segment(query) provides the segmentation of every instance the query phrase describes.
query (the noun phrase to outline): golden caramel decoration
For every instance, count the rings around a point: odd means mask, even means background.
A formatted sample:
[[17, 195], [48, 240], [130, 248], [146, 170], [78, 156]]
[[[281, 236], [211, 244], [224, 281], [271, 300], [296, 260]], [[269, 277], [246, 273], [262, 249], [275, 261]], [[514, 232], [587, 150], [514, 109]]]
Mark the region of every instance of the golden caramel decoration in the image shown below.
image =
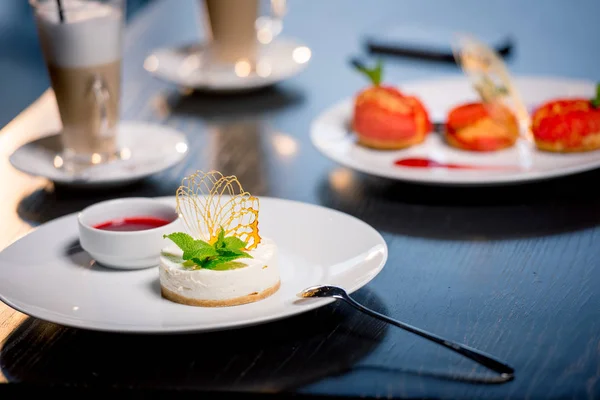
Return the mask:
[[246, 250], [251, 250], [257, 247], [261, 240], [258, 229], [259, 200], [243, 189], [241, 184], [235, 176], [225, 176], [217, 171], [204, 172], [199, 170], [183, 179], [181, 184], [176, 193], [177, 211], [182, 219], [189, 234], [195, 238], [207, 241], [211, 244], [215, 242], [221, 227], [225, 232], [225, 236], [234, 236], [247, 243]]
[[474, 88], [484, 104], [503, 104], [507, 107], [510, 102], [517, 115], [522, 128], [525, 139], [532, 141], [533, 137], [529, 129], [531, 118], [518, 90], [511, 77], [508, 68], [497, 53], [485, 44], [469, 35], [459, 35], [454, 46], [454, 57], [466, 75], [473, 83]]

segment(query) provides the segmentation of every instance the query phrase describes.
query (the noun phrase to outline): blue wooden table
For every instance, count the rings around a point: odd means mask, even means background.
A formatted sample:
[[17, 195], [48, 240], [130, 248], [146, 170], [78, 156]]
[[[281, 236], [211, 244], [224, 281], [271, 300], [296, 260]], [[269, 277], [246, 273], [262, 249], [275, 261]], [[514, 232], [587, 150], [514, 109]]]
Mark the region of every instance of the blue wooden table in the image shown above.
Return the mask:
[[[188, 92], [150, 77], [141, 64], [154, 48], [198, 41], [199, 31], [194, 0], [156, 0], [131, 19], [125, 43], [123, 117], [170, 125], [185, 132], [190, 142], [190, 155], [183, 163], [137, 185], [115, 191], [77, 192], [15, 172], [4, 159], [0, 165], [0, 248], [37, 225], [106, 198], [143, 195], [172, 195], [182, 176], [197, 169], [216, 169], [237, 175], [251, 193], [320, 204], [352, 214], [370, 223], [383, 234], [391, 254], [383, 272], [356, 295], [360, 301], [386, 314], [495, 355], [516, 367], [516, 380], [502, 384], [488, 383], [485, 372], [466, 360], [410, 334], [381, 324], [338, 304], [275, 323], [231, 332], [174, 336], [146, 336], [99, 333], [72, 329], [25, 317], [5, 307], [0, 309], [0, 377], [10, 382], [85, 388], [228, 390], [251, 392], [284, 392], [388, 398], [600, 398], [600, 197], [597, 171], [549, 181], [516, 186], [454, 189], [401, 183], [365, 176], [341, 167], [319, 155], [308, 139], [310, 122], [325, 108], [365, 87], [364, 79], [348, 67], [348, 57], [364, 54], [364, 33], [393, 24], [465, 30], [481, 34], [508, 34], [516, 40], [513, 54], [507, 61], [514, 74], [558, 76], [600, 80], [600, 48], [596, 42], [599, 1], [455, 0], [290, 1], [283, 34], [301, 39], [312, 49], [312, 61], [303, 73], [275, 87], [238, 96], [213, 96]], [[397, 83], [460, 74], [455, 65], [391, 57], [386, 60], [386, 81]], [[3, 156], [33, 134], [25, 129], [34, 111], [28, 110], [0, 133]], [[283, 135], [296, 144], [296, 153], [278, 153], [274, 139]]]

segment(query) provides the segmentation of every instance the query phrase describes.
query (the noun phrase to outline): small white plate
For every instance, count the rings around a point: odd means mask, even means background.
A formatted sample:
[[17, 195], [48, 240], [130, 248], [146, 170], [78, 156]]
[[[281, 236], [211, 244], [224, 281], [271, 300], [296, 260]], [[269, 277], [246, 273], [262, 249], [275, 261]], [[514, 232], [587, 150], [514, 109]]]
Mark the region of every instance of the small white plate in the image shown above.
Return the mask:
[[[277, 243], [280, 252], [281, 288], [273, 295], [258, 302], [234, 307], [208, 308], [189, 306], [172, 302], [161, 297], [160, 293], [158, 268], [131, 271], [106, 269], [97, 265], [77, 244], [77, 214], [68, 215], [42, 225], [0, 252], [0, 299], [8, 305], [26, 314], [63, 325], [94, 330], [149, 333], [159, 333], [220, 330], [262, 323], [302, 313], [330, 303], [333, 299], [299, 299], [295, 295], [307, 287], [318, 284], [338, 285], [353, 293], [379, 274], [387, 259], [387, 246], [380, 234], [361, 220], [340, 212], [319, 206], [275, 198], [260, 198], [260, 233]], [[158, 199], [175, 205], [174, 196]]]
[[245, 76], [241, 76], [247, 73], [244, 68], [238, 69], [237, 74], [235, 68], [221, 68], [209, 65], [203, 68], [202, 63], [203, 58], [202, 45], [197, 44], [173, 48], [165, 48], [157, 49], [148, 56], [144, 63], [145, 69], [156, 77], [179, 85], [183, 87], [214, 92], [241, 92], [266, 87], [287, 79], [301, 72], [307, 66], [311, 56], [311, 51], [307, 46], [296, 40], [289, 38], [278, 38], [267, 45], [260, 45], [256, 68], [256, 72]]
[[[568, 154], [558, 154], [539, 151], [523, 139], [513, 147], [492, 153], [474, 153], [453, 148], [446, 144], [438, 133], [432, 133], [423, 144], [399, 151], [380, 151], [363, 148], [356, 143], [354, 134], [350, 133], [348, 127], [352, 114], [354, 99], [350, 98], [326, 110], [311, 125], [311, 140], [318, 150], [327, 157], [349, 168], [377, 176], [400, 180], [442, 185], [484, 185], [532, 181], [582, 172], [600, 167], [600, 151]], [[448, 111], [460, 103], [479, 99], [465, 77], [457, 77], [402, 84], [400, 88], [403, 92], [419, 96], [429, 111], [432, 122], [444, 122]], [[581, 80], [538, 77], [516, 77], [515, 82], [527, 107], [531, 110], [541, 103], [556, 97], [570, 97], [581, 96], [591, 98], [595, 95], [595, 83]], [[436, 168], [430, 169], [395, 166], [394, 161], [405, 158], [425, 158], [448, 164], [463, 164], [487, 167], [510, 167], [507, 169], [485, 169], [467, 170]]]
[[60, 184], [79, 187], [102, 187], [122, 185], [136, 181], [170, 167], [181, 161], [186, 155], [188, 151], [188, 143], [184, 134], [172, 128], [166, 126], [136, 122], [122, 122], [118, 127], [118, 145], [124, 158], [109, 163], [92, 166], [76, 176], [63, 168], [56, 168], [56, 162], [60, 167], [60, 159], [56, 159], [57, 153], [61, 150], [60, 135], [47, 136], [28, 143], [17, 149], [9, 158], [10, 162], [16, 169], [29, 174], [43, 177]]

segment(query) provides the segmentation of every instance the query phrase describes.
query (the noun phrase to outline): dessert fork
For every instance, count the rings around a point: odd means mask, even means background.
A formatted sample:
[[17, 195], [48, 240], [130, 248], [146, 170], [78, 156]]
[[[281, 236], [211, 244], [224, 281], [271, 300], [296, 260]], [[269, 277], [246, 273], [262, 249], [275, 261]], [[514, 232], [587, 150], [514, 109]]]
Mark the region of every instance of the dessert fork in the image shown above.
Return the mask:
[[506, 363], [498, 360], [493, 357], [482, 352], [462, 344], [456, 343], [397, 320], [391, 318], [370, 309], [362, 305], [350, 297], [346, 291], [340, 287], [324, 285], [317, 285], [305, 289], [297, 295], [302, 298], [310, 298], [329, 297], [342, 300], [358, 310], [370, 316], [396, 326], [434, 342], [474, 361], [499, 374], [504, 381], [512, 380], [514, 377], [514, 369]]

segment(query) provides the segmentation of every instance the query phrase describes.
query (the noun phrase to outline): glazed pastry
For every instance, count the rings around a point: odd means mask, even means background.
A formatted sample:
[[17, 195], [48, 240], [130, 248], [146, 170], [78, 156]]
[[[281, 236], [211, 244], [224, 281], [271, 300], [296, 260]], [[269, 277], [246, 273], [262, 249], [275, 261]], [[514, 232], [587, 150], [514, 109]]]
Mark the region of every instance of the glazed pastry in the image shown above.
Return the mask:
[[529, 140], [528, 130], [522, 128], [530, 119], [528, 111], [502, 57], [493, 49], [478, 39], [470, 35], [459, 34], [454, 44], [454, 53], [456, 61], [478, 95], [478, 100], [467, 104], [458, 105], [448, 113], [444, 135], [447, 143], [454, 147], [469, 151], [482, 152], [491, 152], [512, 147], [521, 136]]
[[600, 148], [600, 83], [597, 89], [597, 98], [591, 100], [582, 98], [564, 99], [555, 99], [542, 105], [533, 113], [531, 130], [537, 147], [542, 150], [554, 152], [581, 152], [595, 150]]
[[491, 103], [476, 102], [459, 105], [450, 111], [447, 118], [444, 135], [448, 144], [454, 147], [470, 151], [484, 152], [495, 151], [513, 146], [519, 136], [519, 127], [517, 119], [511, 110], [500, 103]]
[[372, 86], [363, 90], [355, 97], [352, 121], [352, 129], [357, 135], [358, 143], [366, 147], [382, 150], [391, 150], [405, 148], [423, 142], [432, 129], [428, 113], [424, 106], [418, 98], [403, 93], [394, 87], [381, 85], [382, 66], [380, 62], [375, 69], [368, 69], [361, 65], [357, 65], [358, 69], [371, 78]]

